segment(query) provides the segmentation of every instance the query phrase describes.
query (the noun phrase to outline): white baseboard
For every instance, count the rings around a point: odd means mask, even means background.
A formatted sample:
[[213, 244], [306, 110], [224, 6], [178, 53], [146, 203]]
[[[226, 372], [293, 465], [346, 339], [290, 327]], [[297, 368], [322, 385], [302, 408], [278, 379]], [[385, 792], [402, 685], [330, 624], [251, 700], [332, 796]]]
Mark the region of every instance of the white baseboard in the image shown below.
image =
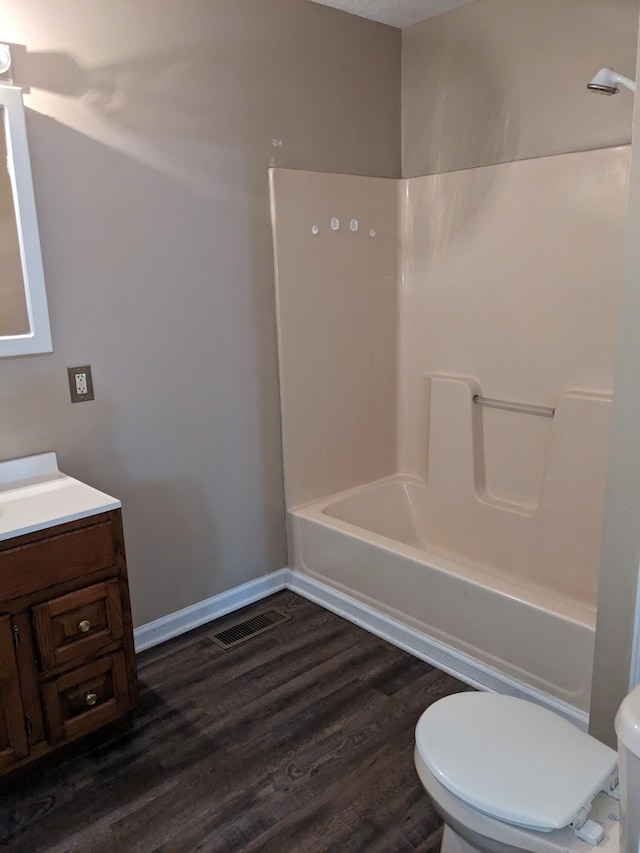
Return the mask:
[[552, 710], [586, 731], [589, 717], [587, 713], [561, 700], [508, 675], [440, 641], [430, 637], [332, 587], [295, 570], [289, 570], [286, 587], [296, 593], [341, 616], [394, 645], [429, 663], [480, 690], [495, 692], [529, 700]]
[[284, 568], [134, 629], [135, 651], [140, 652], [187, 632], [286, 588], [346, 619], [394, 645], [450, 674], [477, 689], [505, 694], [533, 701], [561, 715], [585, 731], [588, 727], [588, 714], [548, 694], [507, 675], [492, 667], [383, 613], [332, 587], [295, 570]]
[[134, 629], [135, 652], [140, 652], [180, 635], [275, 593], [285, 588], [289, 569], [282, 569], [241, 585]]

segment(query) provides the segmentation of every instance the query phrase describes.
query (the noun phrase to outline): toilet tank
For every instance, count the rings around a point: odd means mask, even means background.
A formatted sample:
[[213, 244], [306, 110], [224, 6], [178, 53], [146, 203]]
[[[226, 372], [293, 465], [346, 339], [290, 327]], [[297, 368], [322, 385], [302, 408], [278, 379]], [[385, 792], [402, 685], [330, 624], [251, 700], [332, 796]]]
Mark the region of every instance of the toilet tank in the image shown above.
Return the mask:
[[640, 849], [640, 686], [638, 686], [624, 699], [616, 715], [615, 726], [618, 742], [620, 785], [620, 808], [621, 820], [620, 831], [621, 853], [637, 853]]

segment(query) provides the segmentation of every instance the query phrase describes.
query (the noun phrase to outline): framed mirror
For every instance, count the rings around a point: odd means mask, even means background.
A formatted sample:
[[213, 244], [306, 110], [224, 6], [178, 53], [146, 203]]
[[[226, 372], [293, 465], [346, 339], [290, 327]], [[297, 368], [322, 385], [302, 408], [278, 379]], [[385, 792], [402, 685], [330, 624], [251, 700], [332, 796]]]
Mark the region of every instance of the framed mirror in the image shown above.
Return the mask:
[[22, 92], [20, 88], [0, 83], [0, 357], [52, 352], [52, 345], [47, 302], [26, 129]]

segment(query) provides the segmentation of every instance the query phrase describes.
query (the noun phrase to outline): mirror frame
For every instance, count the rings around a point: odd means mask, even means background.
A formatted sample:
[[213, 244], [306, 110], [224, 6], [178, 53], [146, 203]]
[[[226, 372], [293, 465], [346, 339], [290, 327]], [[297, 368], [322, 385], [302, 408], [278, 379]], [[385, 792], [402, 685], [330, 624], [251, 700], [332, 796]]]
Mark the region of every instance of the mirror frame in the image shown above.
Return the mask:
[[7, 151], [7, 165], [13, 192], [24, 284], [30, 331], [25, 334], [10, 336], [0, 336], [0, 357], [53, 352], [44, 276], [28, 145], [22, 89], [17, 87], [0, 83], [0, 108], [3, 114]]

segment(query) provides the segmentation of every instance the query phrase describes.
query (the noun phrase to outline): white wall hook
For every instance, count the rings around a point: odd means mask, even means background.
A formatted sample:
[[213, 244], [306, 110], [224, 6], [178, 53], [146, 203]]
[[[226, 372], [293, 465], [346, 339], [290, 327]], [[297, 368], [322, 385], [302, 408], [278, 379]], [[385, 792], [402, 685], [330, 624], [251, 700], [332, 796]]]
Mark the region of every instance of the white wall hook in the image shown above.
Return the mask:
[[318, 234], [319, 233], [319, 229], [317, 225], [313, 225], [311, 229], [311, 231], [314, 236]]
[[359, 224], [357, 219], [351, 219], [350, 224], [350, 228], [352, 232], [357, 232], [358, 230]]
[[331, 220], [331, 228], [334, 232], [338, 230], [340, 226], [340, 222], [338, 218], [334, 216]]
[[374, 237], [376, 236], [376, 232], [374, 229], [370, 229], [369, 234], [369, 236], [373, 238]]

